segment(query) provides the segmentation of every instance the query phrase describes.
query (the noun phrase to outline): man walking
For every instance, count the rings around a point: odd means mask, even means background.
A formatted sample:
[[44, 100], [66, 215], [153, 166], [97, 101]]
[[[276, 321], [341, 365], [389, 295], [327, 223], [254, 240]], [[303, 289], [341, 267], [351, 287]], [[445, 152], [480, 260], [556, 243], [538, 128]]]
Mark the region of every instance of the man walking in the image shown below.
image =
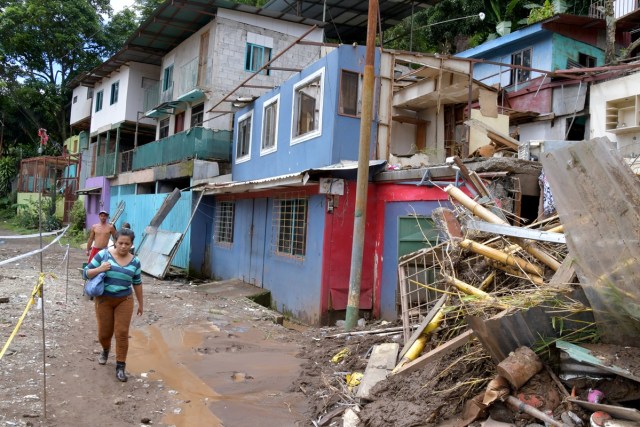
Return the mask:
[[88, 261], [89, 263], [92, 259], [99, 251], [108, 247], [110, 235], [115, 239], [116, 231], [114, 225], [107, 222], [109, 215], [107, 211], [101, 210], [99, 213], [99, 218], [100, 222], [92, 226], [90, 232], [87, 244], [87, 249]]

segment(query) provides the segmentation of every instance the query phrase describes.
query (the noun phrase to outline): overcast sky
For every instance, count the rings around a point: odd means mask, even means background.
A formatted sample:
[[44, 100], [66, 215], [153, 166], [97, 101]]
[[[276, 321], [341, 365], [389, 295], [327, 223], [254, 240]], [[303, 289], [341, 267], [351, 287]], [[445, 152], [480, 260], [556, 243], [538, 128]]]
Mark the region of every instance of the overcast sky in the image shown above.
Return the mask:
[[110, 3], [115, 12], [117, 12], [125, 8], [126, 7], [131, 6], [134, 4], [134, 0], [111, 0]]

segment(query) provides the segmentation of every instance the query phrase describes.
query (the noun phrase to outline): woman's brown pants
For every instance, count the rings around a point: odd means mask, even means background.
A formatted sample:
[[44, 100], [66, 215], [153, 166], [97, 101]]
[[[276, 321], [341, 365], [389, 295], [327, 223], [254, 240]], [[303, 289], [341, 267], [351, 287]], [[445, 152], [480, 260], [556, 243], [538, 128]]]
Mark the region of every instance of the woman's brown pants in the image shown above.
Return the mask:
[[95, 298], [95, 305], [98, 330], [98, 339], [103, 349], [110, 349], [112, 337], [115, 335], [116, 347], [116, 362], [126, 362], [128, 347], [129, 328], [134, 308], [133, 295], [130, 295], [122, 297], [99, 296]]

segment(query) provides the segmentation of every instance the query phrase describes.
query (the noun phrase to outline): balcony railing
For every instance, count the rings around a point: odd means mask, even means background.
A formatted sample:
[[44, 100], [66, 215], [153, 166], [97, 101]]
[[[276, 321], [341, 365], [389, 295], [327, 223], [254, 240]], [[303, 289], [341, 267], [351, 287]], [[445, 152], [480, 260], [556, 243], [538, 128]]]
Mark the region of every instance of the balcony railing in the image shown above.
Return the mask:
[[113, 176], [118, 172], [115, 168], [115, 161], [116, 153], [112, 153], [114, 152], [101, 155], [96, 157], [95, 176]]
[[183, 132], [138, 147], [133, 153], [132, 170], [140, 170], [156, 166], [169, 164], [190, 159], [214, 160], [229, 161], [231, 150], [231, 131], [217, 131], [200, 127], [195, 127]]
[[[635, 11], [639, 8], [638, 0], [614, 0], [614, 15], [616, 19], [617, 19]], [[595, 18], [604, 19], [604, 0], [595, 0], [597, 1], [592, 1], [589, 10], [589, 16]]]
[[166, 102], [174, 101], [173, 100], [173, 92], [174, 86], [172, 81], [170, 86], [160, 92], [160, 104]]

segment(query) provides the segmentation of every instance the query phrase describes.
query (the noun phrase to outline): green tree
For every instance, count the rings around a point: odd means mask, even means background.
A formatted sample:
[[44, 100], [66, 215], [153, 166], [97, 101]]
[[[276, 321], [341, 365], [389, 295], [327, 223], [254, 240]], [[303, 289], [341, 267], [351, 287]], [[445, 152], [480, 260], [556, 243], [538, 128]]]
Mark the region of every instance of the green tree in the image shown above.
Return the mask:
[[102, 47], [96, 40], [103, 27], [101, 12], [112, 13], [107, 0], [12, 0], [0, 13], [0, 41], [6, 64], [14, 69], [16, 78], [25, 81], [20, 85], [28, 87], [39, 96], [35, 105], [27, 104], [30, 108], [36, 106], [44, 113], [40, 127], [47, 127], [54, 140], [62, 141], [66, 139], [68, 122], [65, 105], [69, 100], [70, 94], [66, 84], [78, 71], [91, 69], [100, 62]]
[[484, 10], [483, 0], [442, 0], [432, 7], [424, 9], [405, 19], [398, 25], [386, 31], [383, 38], [384, 46], [389, 48], [422, 52], [455, 53], [462, 44], [466, 47], [467, 40], [471, 35], [479, 34], [479, 39], [483, 39], [489, 33], [490, 27], [477, 16]]
[[138, 22], [141, 23], [145, 22], [148, 17], [152, 15], [155, 10], [165, 1], [163, 0], [136, 0], [133, 7], [138, 16]]

